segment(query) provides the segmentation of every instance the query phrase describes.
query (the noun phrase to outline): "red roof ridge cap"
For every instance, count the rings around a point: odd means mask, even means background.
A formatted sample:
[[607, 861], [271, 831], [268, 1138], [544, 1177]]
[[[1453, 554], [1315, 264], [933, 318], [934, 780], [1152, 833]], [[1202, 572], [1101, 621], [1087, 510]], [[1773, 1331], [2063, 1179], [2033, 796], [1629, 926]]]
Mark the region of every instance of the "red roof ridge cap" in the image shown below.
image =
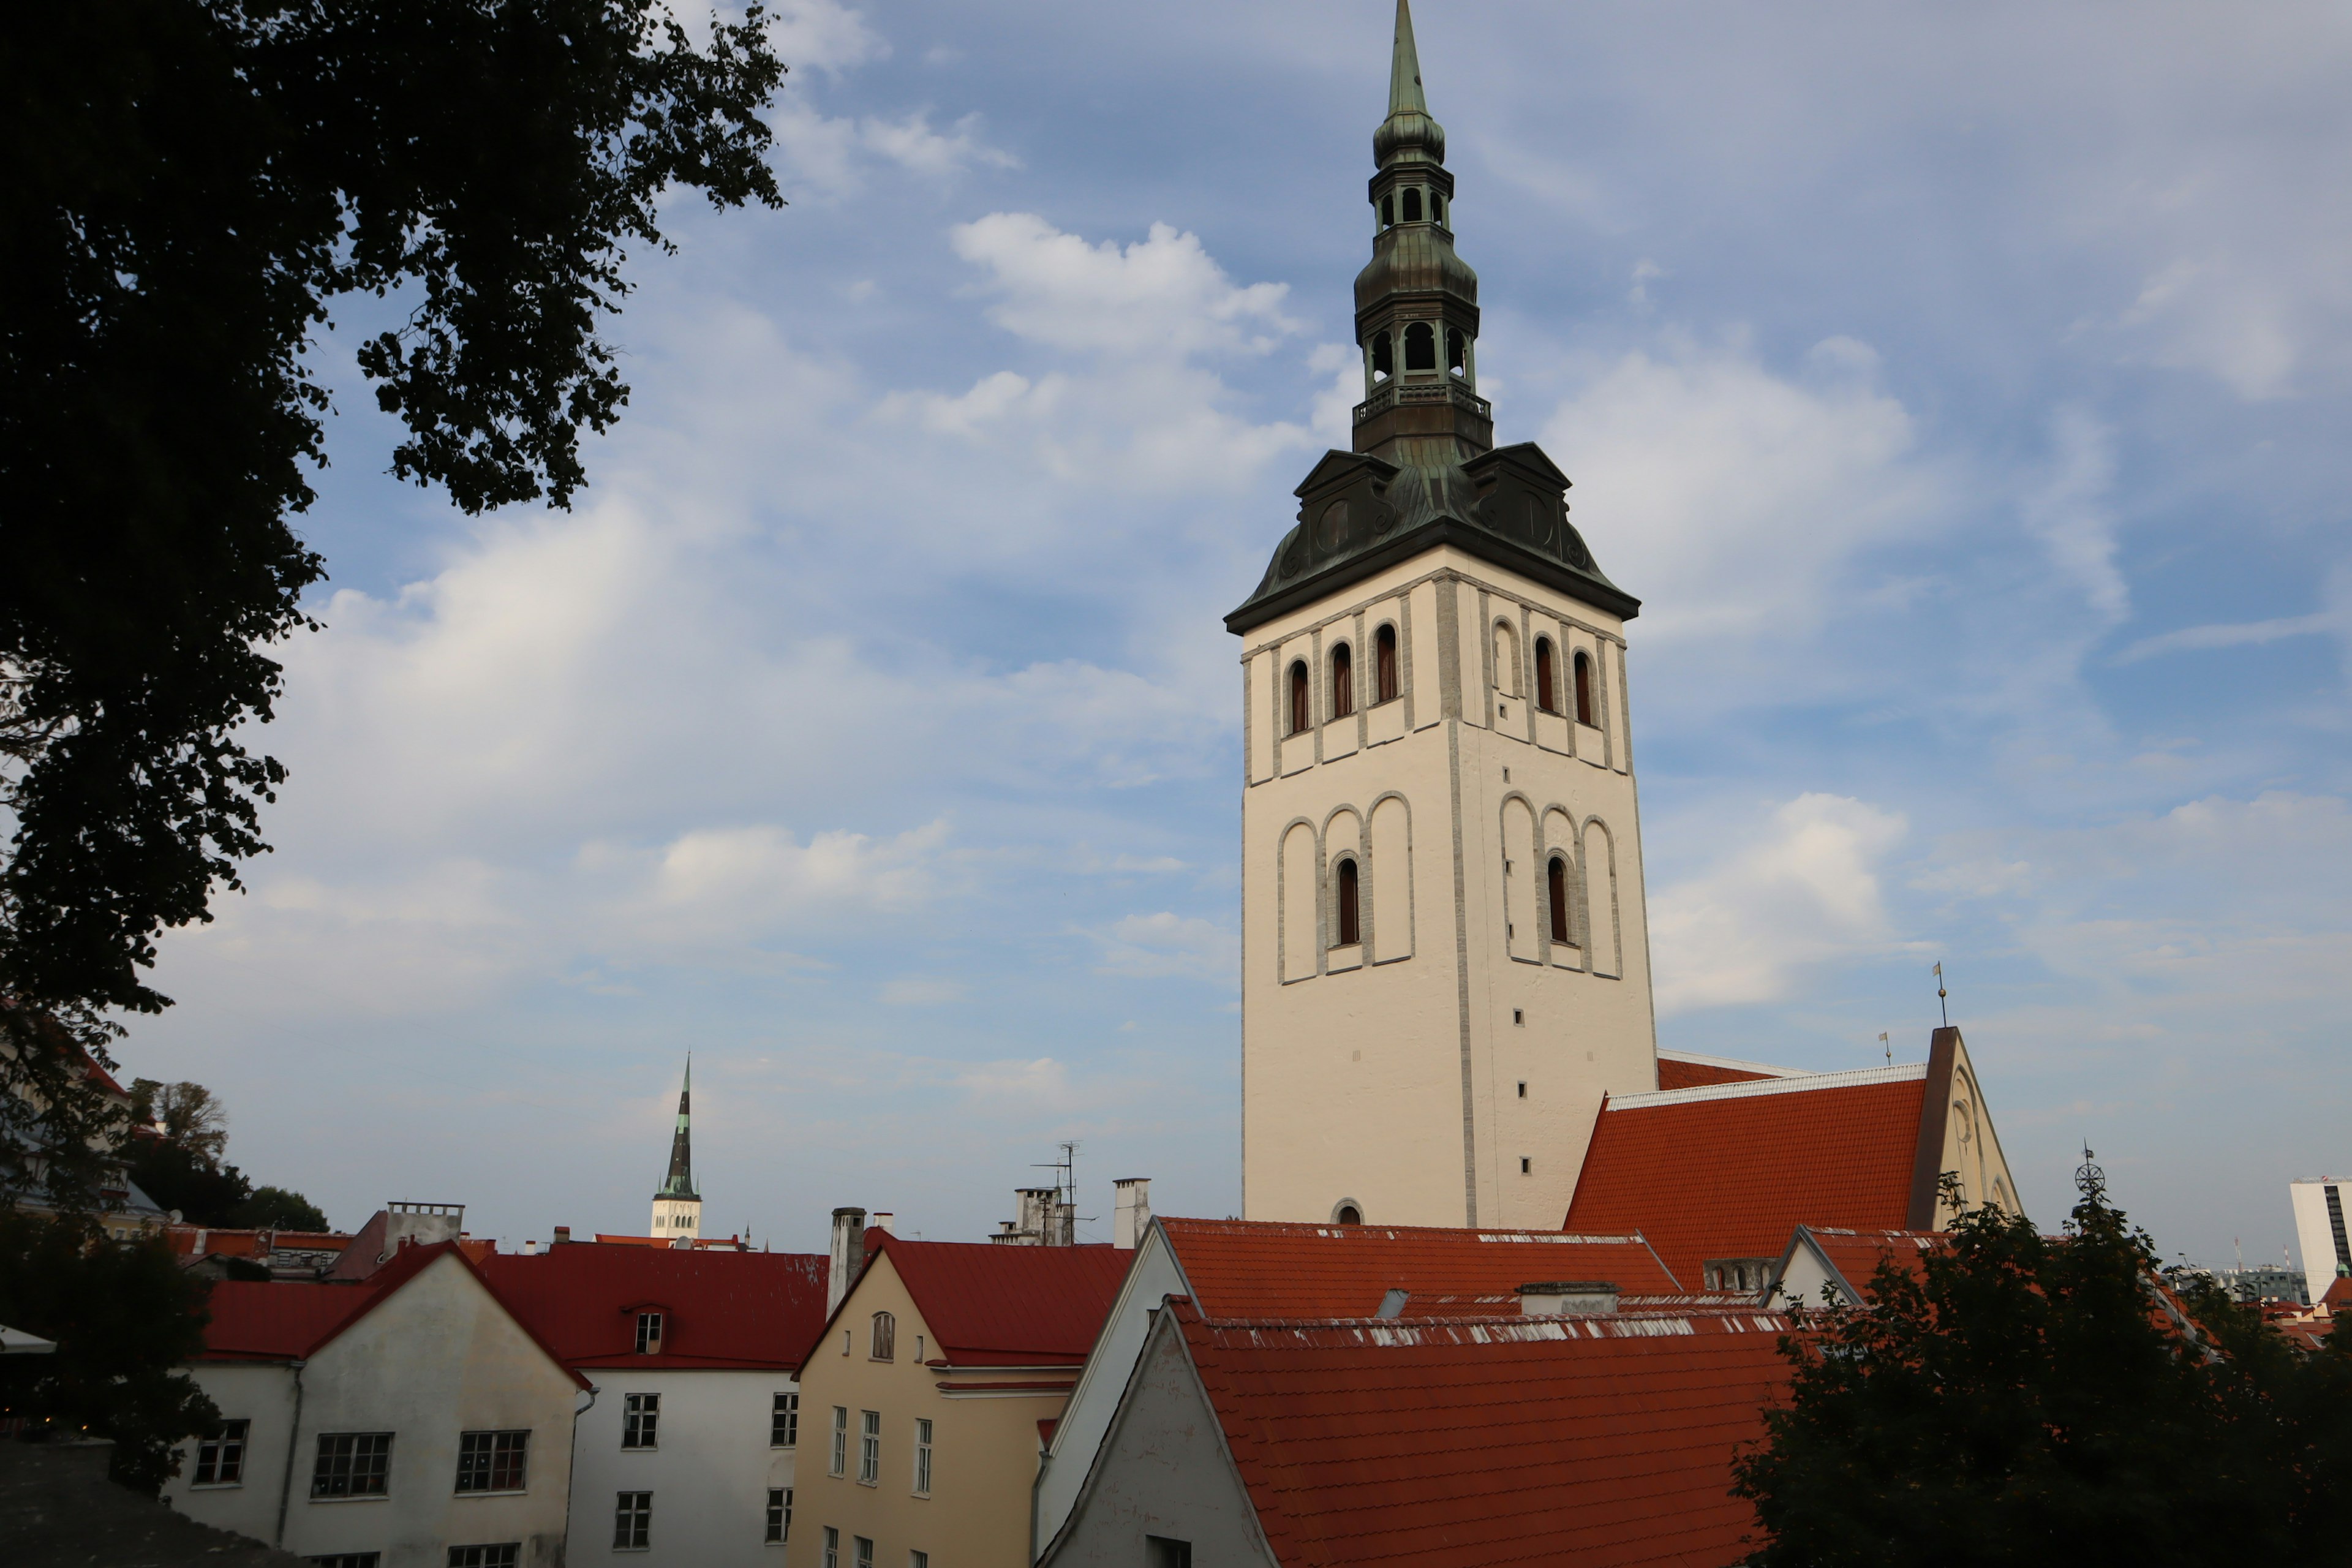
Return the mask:
[[1765, 1079], [1613, 1096], [1604, 1101], [1602, 1110], [1632, 1110], [1717, 1100], [1856, 1088], [1926, 1079], [1929, 1065], [1923, 1062], [1839, 1072], [1808, 1074], [1787, 1078]]

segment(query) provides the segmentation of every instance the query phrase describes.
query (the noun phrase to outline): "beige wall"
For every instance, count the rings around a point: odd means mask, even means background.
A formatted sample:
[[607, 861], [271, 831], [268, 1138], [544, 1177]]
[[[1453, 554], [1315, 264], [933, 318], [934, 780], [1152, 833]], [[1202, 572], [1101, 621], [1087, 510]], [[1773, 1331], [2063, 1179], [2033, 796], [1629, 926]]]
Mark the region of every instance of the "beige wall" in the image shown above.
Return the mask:
[[[1655, 1089], [1654, 1035], [1622, 622], [1590, 606], [1452, 549], [1436, 550], [1251, 633], [1244, 655], [1244, 1210], [1250, 1219], [1328, 1220], [1349, 1199], [1374, 1224], [1557, 1226], [1561, 1220], [1602, 1093]], [[1332, 866], [1345, 853], [1361, 857], [1365, 941], [1333, 949]], [[1549, 942], [1543, 862], [1558, 847], [1579, 869], [1574, 946]], [[1384, 622], [1399, 629], [1401, 697], [1375, 705], [1375, 635]], [[1555, 641], [1560, 716], [1538, 711], [1533, 696], [1538, 637]], [[1314, 677], [1311, 729], [1287, 735], [1289, 666], [1303, 658]], [[1330, 653], [1344, 639], [1353, 653], [1355, 713], [1331, 718]], [[1579, 649], [1594, 660], [1596, 725], [1574, 723], [1570, 670]]]
[[[1963, 1200], [1969, 1205], [1990, 1204], [2012, 1213], [2022, 1213], [2014, 1178], [2008, 1167], [1964, 1043], [1957, 1039], [1939, 1170], [1959, 1173]], [[1957, 1217], [1956, 1211], [1938, 1198], [1935, 1228], [1946, 1228]]]
[[[928, 1552], [935, 1568], [1021, 1568], [1028, 1562], [1031, 1489], [1036, 1473], [1040, 1420], [1059, 1417], [1067, 1394], [942, 1392], [941, 1388], [1073, 1379], [1076, 1367], [947, 1369], [922, 1364], [940, 1352], [886, 1251], [863, 1274], [801, 1378], [802, 1426], [788, 1568], [824, 1568], [824, 1529], [840, 1531], [840, 1568], [857, 1568], [853, 1542], [861, 1535], [876, 1542], [876, 1568], [908, 1568], [911, 1551]], [[861, 1413], [878, 1412], [882, 1436], [878, 1483], [859, 1482]], [[928, 1498], [914, 1493], [915, 1429], [919, 1417], [933, 1422], [932, 1486]], [[896, 1317], [896, 1356], [887, 1363], [868, 1354], [871, 1319], [879, 1310]], [[836, 1406], [849, 1413], [845, 1474], [831, 1474], [832, 1413]]]

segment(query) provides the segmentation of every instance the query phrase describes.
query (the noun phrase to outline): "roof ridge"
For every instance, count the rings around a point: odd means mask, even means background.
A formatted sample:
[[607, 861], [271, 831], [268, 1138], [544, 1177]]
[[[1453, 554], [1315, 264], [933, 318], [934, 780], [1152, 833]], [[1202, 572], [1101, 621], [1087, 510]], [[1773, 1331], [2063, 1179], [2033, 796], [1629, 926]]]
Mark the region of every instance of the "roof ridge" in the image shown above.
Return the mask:
[[1832, 1073], [1819, 1073], [1612, 1096], [1607, 1103], [1606, 1110], [1636, 1110], [1714, 1100], [1812, 1091], [1921, 1080], [1927, 1075], [1927, 1062]]
[[1709, 1055], [1678, 1047], [1661, 1047], [1655, 1054], [1661, 1058], [1698, 1065], [1755, 1071], [1776, 1077], [1811, 1076], [1813, 1070], [1790, 1068], [1748, 1059]]

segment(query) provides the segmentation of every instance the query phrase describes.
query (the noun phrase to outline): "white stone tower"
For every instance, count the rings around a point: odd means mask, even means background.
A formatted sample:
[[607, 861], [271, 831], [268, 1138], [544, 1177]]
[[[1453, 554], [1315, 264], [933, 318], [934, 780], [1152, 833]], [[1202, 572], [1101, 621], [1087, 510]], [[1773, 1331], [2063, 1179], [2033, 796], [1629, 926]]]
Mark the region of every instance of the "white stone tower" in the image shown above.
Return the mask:
[[1655, 1089], [1655, 1046], [1623, 633], [1639, 603], [1604, 577], [1567, 515], [1565, 477], [1535, 445], [1494, 447], [1491, 406], [1475, 394], [1476, 276], [1454, 252], [1453, 177], [1443, 168], [1444, 132], [1426, 111], [1409, 14], [1399, 0], [1390, 112], [1375, 135], [1374, 257], [1355, 283], [1367, 398], [1354, 413], [1354, 451], [1328, 453], [1297, 490], [1303, 505], [1258, 588], [1225, 622], [1244, 642], [1244, 1210], [1248, 1218], [1420, 1225], [1559, 1226], [1603, 1094]]
[[692, 1177], [690, 1146], [690, 1053], [681, 1089], [667, 1180], [652, 1200], [651, 1234], [663, 1239], [698, 1237], [701, 1203]]

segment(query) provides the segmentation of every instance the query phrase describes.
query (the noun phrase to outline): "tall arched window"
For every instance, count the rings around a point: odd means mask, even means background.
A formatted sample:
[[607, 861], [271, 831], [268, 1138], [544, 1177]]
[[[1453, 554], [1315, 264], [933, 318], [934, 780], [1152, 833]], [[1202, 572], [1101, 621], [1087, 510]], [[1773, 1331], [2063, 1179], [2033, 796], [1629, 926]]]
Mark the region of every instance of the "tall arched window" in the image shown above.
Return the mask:
[[1402, 194], [1402, 218], [1406, 223], [1421, 222], [1423, 215], [1422, 192], [1417, 188], [1407, 188]]
[[1304, 732], [1311, 727], [1310, 680], [1307, 665], [1303, 660], [1294, 662], [1290, 673], [1290, 732], [1294, 734]]
[[1435, 335], [1433, 326], [1425, 321], [1414, 321], [1406, 327], [1404, 335], [1405, 355], [1406, 371], [1433, 371], [1436, 369]]
[[1520, 674], [1515, 634], [1507, 623], [1498, 621], [1494, 629], [1494, 683], [1500, 695], [1516, 698], [1520, 695]]
[[870, 1340], [870, 1359], [877, 1361], [890, 1361], [895, 1359], [895, 1316], [889, 1312], [882, 1311], [872, 1314]]
[[1394, 225], [1394, 200], [1392, 195], [1385, 195], [1381, 198], [1379, 210], [1381, 226], [1384, 229]]
[[1433, 223], [1444, 224], [1444, 213], [1443, 197], [1439, 193], [1433, 191], [1429, 197], [1430, 218]]
[[1330, 710], [1332, 719], [1340, 719], [1353, 715], [1354, 693], [1351, 653], [1349, 646], [1343, 643], [1335, 647], [1330, 656], [1330, 671], [1331, 686]]
[[1371, 367], [1375, 379], [1387, 379], [1394, 374], [1393, 343], [1391, 332], [1384, 330], [1375, 334], [1371, 346]]
[[1595, 723], [1591, 685], [1591, 668], [1590, 657], [1580, 649], [1573, 658], [1573, 692], [1577, 722], [1589, 726]]
[[1558, 712], [1554, 647], [1549, 637], [1538, 637], [1536, 646], [1536, 700], [1540, 710], [1549, 712]]
[[1568, 865], [1565, 856], [1554, 855], [1549, 859], [1547, 870], [1547, 891], [1551, 941], [1557, 945], [1567, 946], [1575, 945], [1571, 926]]
[[1333, 942], [1334, 947], [1354, 946], [1360, 942], [1360, 875], [1357, 863], [1352, 858], [1339, 862], [1335, 882], [1335, 928]]
[[1397, 636], [1394, 626], [1381, 626], [1375, 636], [1377, 702], [1386, 702], [1396, 698], [1400, 691]]
[[1466, 374], [1466, 337], [1458, 328], [1449, 328], [1446, 335], [1448, 369], [1454, 374], [1459, 375]]

